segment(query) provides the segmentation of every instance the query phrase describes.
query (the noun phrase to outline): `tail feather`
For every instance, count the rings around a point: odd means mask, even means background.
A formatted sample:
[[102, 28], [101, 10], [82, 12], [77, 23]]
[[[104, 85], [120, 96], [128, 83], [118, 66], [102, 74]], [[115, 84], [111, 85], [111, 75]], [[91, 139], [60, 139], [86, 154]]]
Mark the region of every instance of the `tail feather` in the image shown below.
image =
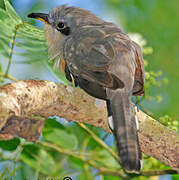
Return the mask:
[[121, 166], [128, 171], [136, 172], [140, 171], [141, 166], [140, 162], [141, 158], [141, 152], [139, 147], [137, 131], [134, 109], [132, 104], [131, 103], [131, 94], [129, 93], [122, 93], [118, 91], [113, 91], [109, 97], [110, 105], [108, 101], [108, 105], [110, 108], [113, 120], [114, 128], [113, 132], [117, 143], [117, 148], [120, 156], [121, 162]]

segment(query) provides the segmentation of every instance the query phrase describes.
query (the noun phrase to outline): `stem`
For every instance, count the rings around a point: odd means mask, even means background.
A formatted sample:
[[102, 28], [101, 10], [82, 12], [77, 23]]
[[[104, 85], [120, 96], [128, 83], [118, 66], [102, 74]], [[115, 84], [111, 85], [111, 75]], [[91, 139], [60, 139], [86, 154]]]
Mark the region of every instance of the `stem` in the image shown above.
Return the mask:
[[6, 78], [12, 80], [12, 81], [16, 81], [17, 83], [18, 79], [14, 78], [16, 77], [10, 76], [8, 73], [7, 75], [0, 72], [0, 77]]
[[83, 124], [82, 123], [78, 123], [80, 127], [81, 127], [87, 131], [96, 142], [97, 142], [111, 154], [114, 158], [115, 159], [119, 162], [120, 162], [120, 160], [117, 154], [109, 147], [97, 136], [96, 135], [95, 133], [94, 133], [88, 128]]
[[112, 170], [112, 169], [100, 167], [92, 160], [85, 160], [85, 158], [81, 156], [79, 156], [75, 154], [73, 153], [75, 152], [69, 151], [70, 150], [60, 148], [60, 147], [53, 144], [48, 143], [44, 142], [39, 142], [39, 144], [41, 144], [43, 146], [51, 148], [56, 150], [57, 151], [66, 155], [74, 157], [79, 159], [85, 163], [87, 163], [91, 166], [99, 170], [99, 174], [105, 173], [108, 174], [116, 174], [114, 175], [120, 177], [124, 180], [128, 180], [127, 179], [126, 177], [122, 175], [121, 171], [120, 171], [116, 169]]
[[168, 169], [164, 170], [157, 170], [143, 171], [138, 175], [140, 176], [156, 176], [168, 174], [178, 174], [177, 171], [171, 169]]
[[5, 175], [9, 168], [9, 165], [7, 164], [4, 169], [2, 173], [0, 175], [0, 179], [3, 178], [4, 174]]
[[15, 26], [15, 28], [12, 41], [12, 45], [9, 57], [8, 61], [8, 65], [4, 76], [8, 78], [8, 74], [12, 60], [13, 52], [14, 52], [15, 42], [16, 37], [18, 29], [24, 24], [19, 24]]

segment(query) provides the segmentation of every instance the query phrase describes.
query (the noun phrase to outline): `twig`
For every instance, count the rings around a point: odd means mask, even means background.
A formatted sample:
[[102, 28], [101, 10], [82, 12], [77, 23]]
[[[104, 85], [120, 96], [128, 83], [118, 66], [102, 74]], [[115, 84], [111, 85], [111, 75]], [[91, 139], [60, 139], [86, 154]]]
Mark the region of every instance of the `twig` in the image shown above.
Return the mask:
[[[119, 177], [123, 179], [124, 180], [128, 180], [129, 178], [122, 175], [121, 171], [117, 169], [109, 169], [101, 167], [100, 167], [92, 160], [85, 160], [85, 158], [81, 156], [74, 154], [73, 152], [66, 149], [63, 149], [53, 144], [48, 143], [44, 142], [40, 142], [41, 145], [47, 147], [54, 149], [59, 152], [79, 159], [85, 163], [87, 163], [91, 166], [99, 170], [99, 175], [102, 174], [110, 175]], [[139, 174], [135, 174], [129, 175], [131, 174], [127, 175], [130, 177], [147, 176], [157, 176], [167, 174], [177, 174], [177, 171], [169, 169], [167, 170], [159, 170], [143, 171]]]
[[168, 174], [178, 174], [177, 171], [171, 169], [168, 169], [164, 170], [157, 170], [143, 171], [138, 175], [140, 176], [156, 176]]
[[119, 156], [109, 147], [99, 138], [98, 139], [98, 135], [97, 137], [94, 132], [93, 132], [83, 124], [82, 123], [78, 123], [80, 127], [81, 127], [89, 133], [93, 139], [97, 142], [111, 154], [114, 158], [115, 159], [119, 162], [120, 162]]
[[17, 82], [19, 80], [14, 77], [9, 75], [10, 74], [6, 75], [0, 72], [0, 77], [3, 77], [11, 80]]
[[40, 145], [51, 148], [56, 150], [57, 151], [66, 155], [74, 157], [79, 159], [85, 163], [87, 163], [91, 166], [99, 170], [100, 174], [101, 173], [105, 172], [109, 174], [116, 173], [116, 176], [120, 177], [124, 180], [127, 180], [127, 178], [123, 176], [120, 170], [116, 169], [113, 170], [108, 168], [109, 169], [101, 167], [100, 167], [92, 160], [86, 160], [84, 157], [80, 156], [77, 155], [73, 153], [73, 152], [66, 149], [63, 149], [58, 146], [56, 146], [56, 145], [45, 142], [41, 142], [38, 144], [42, 144]]

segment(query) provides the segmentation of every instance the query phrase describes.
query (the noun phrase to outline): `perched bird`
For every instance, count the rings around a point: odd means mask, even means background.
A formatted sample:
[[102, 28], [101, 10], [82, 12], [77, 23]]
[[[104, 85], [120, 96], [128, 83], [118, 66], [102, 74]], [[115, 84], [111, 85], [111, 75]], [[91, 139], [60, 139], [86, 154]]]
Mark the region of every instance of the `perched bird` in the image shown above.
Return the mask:
[[39, 13], [31, 13], [27, 17], [39, 19], [45, 22], [45, 32], [47, 43], [49, 46], [49, 51], [51, 58], [56, 58], [56, 65], [65, 73], [67, 80], [74, 82], [76, 86], [78, 86], [92, 96], [105, 100], [107, 105], [109, 124], [111, 127], [117, 143], [117, 148], [121, 161], [122, 167], [128, 171], [132, 172], [136, 172], [140, 171], [141, 166], [140, 162], [141, 158], [141, 153], [138, 141], [136, 118], [135, 115], [134, 108], [131, 102], [132, 95], [144, 95], [144, 68], [141, 48], [134, 42], [116, 25], [112, 23], [104, 21], [88, 11], [75, 7], [63, 6], [53, 8], [49, 14]]

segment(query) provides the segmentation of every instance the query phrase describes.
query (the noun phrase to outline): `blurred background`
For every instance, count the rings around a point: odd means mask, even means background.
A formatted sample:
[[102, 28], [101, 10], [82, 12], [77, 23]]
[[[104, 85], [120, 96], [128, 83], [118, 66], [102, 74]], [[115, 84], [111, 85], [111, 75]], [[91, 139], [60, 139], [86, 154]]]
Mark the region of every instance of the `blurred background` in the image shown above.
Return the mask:
[[[149, 94], [158, 96], [159, 98], [158, 103], [155, 98], [145, 102], [144, 100], [144, 108], [154, 113], [158, 117], [168, 115], [175, 120], [179, 119], [179, 94], [178, 96], [179, 88], [179, 34], [178, 36], [179, 29], [179, 25], [178, 21], [179, 17], [179, 13], [178, 9], [179, 5], [179, 1], [177, 0], [168, 1], [158, 0], [96, 0], [94, 1], [88, 0], [28, 0], [24, 1], [20, 0], [10, 0], [13, 6], [23, 20], [30, 21], [38, 26], [42, 27], [44, 25], [40, 22], [34, 21], [26, 17], [29, 12], [44, 12], [48, 13], [53, 7], [64, 4], [76, 6], [89, 10], [105, 20], [117, 23], [126, 33], [139, 33], [147, 43], [147, 46], [152, 47], [152, 53], [144, 56], [148, 64], [146, 68], [147, 71], [162, 72], [161, 76], [158, 78], [165, 79], [165, 83], [151, 88]], [[18, 79], [46, 79], [55, 81], [59, 81], [51, 73], [38, 62], [30, 65], [26, 64], [21, 64], [15, 63], [11, 68], [10, 72]], [[18, 62], [20, 57], [13, 56], [13, 61]], [[0, 61], [4, 67], [8, 62]], [[170, 177], [166, 176], [165, 177], [161, 177], [161, 179], [170, 179]], [[2, 0], [0, 0], [0, 6], [3, 6]]]

